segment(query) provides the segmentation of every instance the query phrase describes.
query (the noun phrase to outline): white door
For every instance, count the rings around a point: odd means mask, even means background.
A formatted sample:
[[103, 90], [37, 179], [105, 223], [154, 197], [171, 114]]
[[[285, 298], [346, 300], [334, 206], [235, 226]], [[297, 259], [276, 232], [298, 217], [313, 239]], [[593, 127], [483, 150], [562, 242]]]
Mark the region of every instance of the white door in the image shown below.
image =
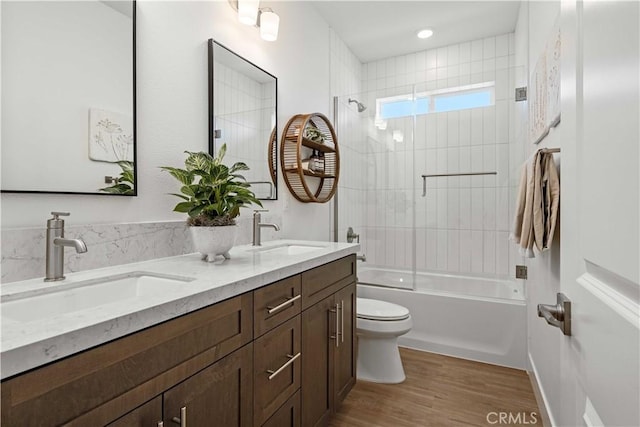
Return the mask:
[[640, 376], [639, 263], [639, 198], [640, 92], [639, 41], [640, 11], [638, 2], [562, 0], [562, 124], [561, 217], [561, 290], [572, 302], [572, 336], [563, 338], [561, 352], [561, 414], [554, 414], [557, 424], [569, 426], [640, 426]]

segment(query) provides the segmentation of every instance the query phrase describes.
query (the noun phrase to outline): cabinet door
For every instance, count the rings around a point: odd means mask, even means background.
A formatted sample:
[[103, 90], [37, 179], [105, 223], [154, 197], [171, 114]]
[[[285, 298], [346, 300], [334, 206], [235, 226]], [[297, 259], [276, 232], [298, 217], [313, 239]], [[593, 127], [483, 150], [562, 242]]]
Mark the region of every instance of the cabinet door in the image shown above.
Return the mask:
[[330, 417], [334, 399], [333, 386], [333, 377], [331, 373], [333, 368], [334, 348], [336, 341], [336, 308], [333, 301], [333, 297], [329, 297], [312, 306], [302, 313], [302, 412], [302, 425], [306, 427], [312, 427], [320, 425], [327, 425]]
[[338, 335], [340, 340], [339, 345], [335, 349], [334, 379], [335, 401], [334, 412], [336, 411], [355, 383], [356, 379], [356, 364], [357, 344], [355, 331], [356, 323], [356, 284], [352, 283], [335, 294], [335, 302], [339, 307], [339, 328]]
[[244, 426], [248, 427], [252, 425], [253, 393], [252, 369], [253, 363], [253, 344], [248, 344], [186, 380], [164, 393], [164, 426], [179, 425], [182, 414], [186, 412], [187, 426], [192, 427], [210, 427], [214, 425], [227, 427]]
[[300, 386], [301, 380], [301, 354], [301, 319], [298, 315], [264, 335], [254, 342], [254, 426], [260, 426], [280, 407], [291, 397]]
[[154, 399], [139, 407], [113, 422], [107, 425], [107, 427], [134, 427], [145, 426], [152, 427], [157, 426], [162, 419], [162, 397], [159, 396]]

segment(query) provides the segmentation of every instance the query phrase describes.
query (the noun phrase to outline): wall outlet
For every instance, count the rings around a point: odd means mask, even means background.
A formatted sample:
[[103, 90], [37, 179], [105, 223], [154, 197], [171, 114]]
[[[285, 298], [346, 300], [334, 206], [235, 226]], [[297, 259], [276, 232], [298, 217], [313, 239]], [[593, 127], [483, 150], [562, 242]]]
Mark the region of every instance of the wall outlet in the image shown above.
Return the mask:
[[517, 279], [527, 279], [528, 274], [527, 273], [527, 266], [523, 265], [516, 265], [516, 270], [515, 274]]

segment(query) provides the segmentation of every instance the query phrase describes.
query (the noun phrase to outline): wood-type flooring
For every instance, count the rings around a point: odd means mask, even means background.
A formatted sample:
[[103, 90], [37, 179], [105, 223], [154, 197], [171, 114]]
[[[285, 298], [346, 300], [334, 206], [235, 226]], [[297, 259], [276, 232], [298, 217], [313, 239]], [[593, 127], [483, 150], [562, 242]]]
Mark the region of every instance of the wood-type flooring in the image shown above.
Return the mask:
[[453, 427], [460, 426], [543, 426], [528, 374], [524, 371], [409, 349], [401, 348], [400, 352], [407, 378], [403, 384], [389, 385], [358, 381], [331, 422], [330, 427], [410, 427], [433, 426]]

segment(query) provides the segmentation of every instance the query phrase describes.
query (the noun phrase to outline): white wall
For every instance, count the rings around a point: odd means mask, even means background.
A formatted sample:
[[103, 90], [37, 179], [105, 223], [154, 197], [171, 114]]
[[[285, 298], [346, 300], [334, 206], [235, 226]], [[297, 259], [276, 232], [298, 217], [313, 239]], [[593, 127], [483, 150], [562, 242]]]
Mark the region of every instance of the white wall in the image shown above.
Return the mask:
[[[537, 303], [554, 304], [556, 300], [556, 294], [560, 289], [560, 230], [556, 230], [552, 244], [549, 250], [541, 254], [536, 253], [536, 257], [523, 259], [528, 269], [528, 278], [525, 283], [527, 298], [527, 314], [529, 369], [540, 387], [541, 396], [549, 412], [550, 422], [554, 425], [558, 424], [553, 415], [560, 412], [562, 374], [559, 365], [562, 335], [554, 328], [549, 327], [544, 320], [537, 316]], [[516, 33], [516, 57], [519, 64], [526, 65], [527, 74], [520, 77], [519, 86], [528, 85], [528, 80], [539, 56], [543, 52], [546, 43], [560, 14], [560, 1], [550, 1], [546, 2], [522, 2]], [[559, 135], [563, 125], [562, 122], [544, 139], [537, 145], [530, 143], [528, 135], [528, 103], [522, 103], [518, 107], [516, 118], [523, 160], [528, 159], [537, 149], [545, 147], [562, 147], [562, 141]], [[555, 155], [556, 163], [560, 165], [561, 155]]]
[[[281, 16], [279, 40], [271, 43], [260, 40], [258, 29], [238, 23], [236, 14], [226, 1], [163, 2], [141, 1], [138, 5], [137, 23], [138, 167], [139, 196], [134, 198], [58, 195], [2, 194], [2, 228], [43, 227], [50, 210], [70, 210], [69, 225], [83, 224], [183, 220], [184, 216], [171, 211], [177, 200], [167, 194], [177, 188], [173, 178], [157, 169], [163, 165], [181, 165], [184, 150], [198, 151], [207, 149], [207, 39], [214, 38], [246, 58], [277, 76], [279, 80], [279, 128], [293, 114], [318, 111], [327, 114], [330, 106], [329, 95], [329, 43], [328, 26], [312, 7], [302, 2], [276, 2], [268, 4]], [[277, 237], [293, 237], [329, 240], [329, 204], [302, 204], [292, 199], [280, 177], [278, 201], [264, 203], [272, 212], [265, 215], [265, 221], [273, 220], [283, 226]], [[242, 214], [244, 223], [239, 242], [250, 239], [250, 230], [246, 230], [250, 212], [246, 211]], [[315, 60], [306, 60], [303, 52], [308, 52]]]
[[[272, 43], [260, 39], [258, 29], [238, 23], [236, 14], [226, 1], [189, 1], [171, 2], [139, 1], [137, 12], [137, 65], [138, 197], [121, 197], [49, 194], [1, 194], [2, 238], [2, 283], [42, 276], [44, 263], [44, 227], [50, 211], [69, 211], [73, 215], [67, 219], [68, 236], [87, 238], [90, 252], [76, 256], [70, 252], [66, 259], [66, 271], [76, 271], [181, 254], [192, 250], [188, 236], [182, 224], [186, 216], [171, 211], [178, 200], [166, 193], [177, 191], [178, 183], [158, 168], [165, 165], [180, 166], [184, 159], [184, 151], [208, 150], [207, 94], [207, 39], [213, 38], [278, 77], [278, 126], [280, 131], [290, 116], [300, 113], [319, 112], [329, 115], [330, 107], [330, 46], [329, 27], [310, 5], [300, 2], [274, 2], [262, 5], [272, 7], [281, 17], [279, 40]], [[262, 202], [269, 213], [263, 214], [263, 221], [279, 223], [282, 231], [264, 230], [262, 239], [289, 238], [331, 240], [331, 204], [304, 204], [295, 200], [289, 193], [279, 173], [278, 200]], [[241, 213], [237, 245], [251, 242], [251, 209]], [[313, 61], [297, 56], [297, 52], [310, 52]], [[162, 250], [153, 249], [156, 241], [165, 246]]]

